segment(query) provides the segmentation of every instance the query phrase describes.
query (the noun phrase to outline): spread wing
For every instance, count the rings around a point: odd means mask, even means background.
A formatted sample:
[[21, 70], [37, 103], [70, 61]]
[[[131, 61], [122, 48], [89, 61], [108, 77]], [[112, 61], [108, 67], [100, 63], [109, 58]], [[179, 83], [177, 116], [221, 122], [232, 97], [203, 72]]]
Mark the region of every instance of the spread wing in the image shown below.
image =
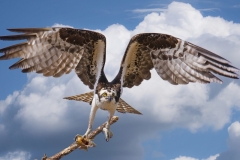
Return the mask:
[[123, 82], [123, 87], [127, 87], [129, 88], [140, 85], [143, 80], [147, 80], [151, 78], [150, 70], [154, 68], [162, 79], [166, 80], [172, 84], [176, 85], [179, 84], [187, 84], [190, 82], [194, 82], [207, 83], [214, 82], [221, 83], [223, 82], [212, 73], [215, 73], [224, 76], [237, 79], [239, 75], [235, 74], [240, 70], [235, 67], [231, 66], [229, 61], [211, 52], [190, 43], [166, 34], [150, 33], [143, 33], [135, 36], [131, 39], [125, 52], [118, 75], [115, 77], [115, 81], [120, 78]]
[[[139, 114], [143, 114], [141, 113], [132, 107], [123, 100], [120, 97], [117, 108], [116, 110], [121, 113], [128, 113]], [[91, 104], [93, 97], [94, 92], [89, 92], [87, 93], [81, 94], [74, 96], [66, 97], [63, 99], [73, 100], [86, 102]]]
[[61, 75], [70, 73], [74, 68], [76, 73], [85, 85], [88, 85], [90, 89], [93, 89], [96, 81], [100, 74], [103, 69], [105, 61], [106, 45], [106, 40], [105, 36], [99, 33], [91, 31], [69, 28], [23, 28], [19, 29], [8, 29], [9, 31], [16, 32], [20, 32], [24, 34], [5, 36], [0, 36], [0, 40], [19, 40], [26, 39], [27, 42], [20, 43], [15, 45], [0, 49], [0, 53], [1, 52], [5, 54], [0, 57], [0, 60], [5, 60], [15, 58], [22, 58], [9, 68], [12, 69], [21, 68], [24, 73], [28, 72], [32, 72], [41, 73], [45, 76], [61, 77]]

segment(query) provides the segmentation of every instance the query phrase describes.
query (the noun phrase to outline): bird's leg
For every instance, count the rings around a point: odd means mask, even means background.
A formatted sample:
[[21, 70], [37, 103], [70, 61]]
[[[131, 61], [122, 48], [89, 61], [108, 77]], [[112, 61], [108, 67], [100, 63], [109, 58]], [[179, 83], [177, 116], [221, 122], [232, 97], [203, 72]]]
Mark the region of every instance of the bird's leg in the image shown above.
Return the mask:
[[94, 103], [92, 103], [91, 112], [90, 113], [88, 127], [86, 132], [83, 136], [87, 138], [89, 133], [91, 132], [92, 128], [92, 127], [96, 113], [96, 112], [98, 108], [98, 106]]
[[109, 113], [109, 117], [107, 122], [104, 128], [103, 129], [103, 133], [105, 134], [105, 138], [108, 143], [109, 139], [113, 137], [113, 134], [110, 130], [110, 121], [114, 114], [115, 110], [113, 111], [110, 110]]

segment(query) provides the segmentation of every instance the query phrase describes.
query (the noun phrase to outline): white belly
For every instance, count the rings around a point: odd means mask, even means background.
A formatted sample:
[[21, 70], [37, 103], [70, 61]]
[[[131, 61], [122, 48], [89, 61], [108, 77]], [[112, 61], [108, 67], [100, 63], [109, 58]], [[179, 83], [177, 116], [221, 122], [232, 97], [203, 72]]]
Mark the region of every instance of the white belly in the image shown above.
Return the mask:
[[117, 106], [116, 103], [108, 102], [99, 102], [98, 105], [99, 108], [103, 110], [113, 110], [114, 108], [114, 111], [117, 107], [115, 106]]
[[102, 101], [100, 102], [97, 96], [93, 97], [95, 98], [95, 102], [97, 106], [97, 107], [103, 110], [107, 110], [111, 112], [112, 111], [114, 111], [114, 113], [117, 107], [117, 102], [116, 104], [115, 100], [110, 102], [106, 101]]

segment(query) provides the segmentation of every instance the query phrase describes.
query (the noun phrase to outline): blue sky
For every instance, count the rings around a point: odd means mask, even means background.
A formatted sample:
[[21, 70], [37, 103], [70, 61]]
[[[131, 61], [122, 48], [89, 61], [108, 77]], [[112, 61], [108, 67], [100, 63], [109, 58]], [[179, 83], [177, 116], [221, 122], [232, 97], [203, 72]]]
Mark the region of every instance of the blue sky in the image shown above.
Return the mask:
[[[89, 150], [89, 152], [75, 151], [64, 159], [95, 159], [100, 157], [106, 159], [140, 159], [153, 160], [157, 159], [166, 160], [172, 159], [177, 160], [209, 160], [240, 159], [240, 84], [238, 80], [229, 79], [219, 76], [224, 81], [223, 85], [215, 84], [208, 85], [194, 84], [183, 86], [173, 86], [167, 82], [162, 81], [153, 71], [153, 79], [144, 82], [140, 87], [124, 90], [123, 99], [142, 112], [143, 116], [116, 113], [121, 119], [111, 128], [115, 136], [107, 143], [101, 133], [96, 139], [97, 147]], [[48, 1], [44, 0], [34, 2], [29, 0], [21, 1], [0, 1], [1, 8], [0, 13], [0, 35], [6, 35], [10, 33], [5, 28], [32, 27], [44, 27], [56, 24], [68, 25], [77, 28], [84, 28], [101, 32], [107, 37], [107, 67], [106, 72], [109, 79], [115, 76], [125, 48], [132, 35], [142, 32], [156, 32], [170, 34], [189, 41], [214, 52], [230, 60], [236, 67], [240, 68], [239, 48], [240, 44], [240, 17], [240, 4], [237, 0], [227, 1], [181, 1], [175, 2], [167, 0], [159, 1], [135, 1], [131, 0], [118, 2], [110, 1], [91, 1], [83, 2], [75, 0], [65, 1]], [[75, 75], [74, 72], [57, 79], [44, 77], [36, 74], [22, 74], [20, 70], [11, 71], [7, 68], [17, 60], [0, 62], [0, 120], [0, 159], [40, 159], [43, 154], [52, 155], [69, 145], [77, 133], [83, 134], [86, 130], [90, 108], [87, 104], [62, 100], [63, 97], [82, 93], [89, 91]], [[107, 113], [99, 111], [94, 124], [94, 128], [106, 121]], [[0, 41], [0, 49], [15, 42]]]

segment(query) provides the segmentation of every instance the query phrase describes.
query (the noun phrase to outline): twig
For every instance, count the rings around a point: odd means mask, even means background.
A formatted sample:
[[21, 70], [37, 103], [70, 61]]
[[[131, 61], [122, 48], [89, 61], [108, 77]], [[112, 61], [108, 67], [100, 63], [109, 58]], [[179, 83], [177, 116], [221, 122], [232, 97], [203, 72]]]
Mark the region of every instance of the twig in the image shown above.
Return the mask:
[[[58, 160], [67, 155], [78, 148], [79, 148], [79, 145], [75, 142], [73, 143], [68, 147], [51, 157], [47, 158], [46, 154], [42, 159], [43, 160]], [[89, 139], [92, 139], [97, 135], [102, 132], [102, 130], [105, 126], [107, 122], [106, 122], [100, 126], [90, 133], [88, 136]], [[116, 122], [117, 122], [119, 118], [116, 116], [114, 116], [110, 121], [110, 125], [111, 125]]]

